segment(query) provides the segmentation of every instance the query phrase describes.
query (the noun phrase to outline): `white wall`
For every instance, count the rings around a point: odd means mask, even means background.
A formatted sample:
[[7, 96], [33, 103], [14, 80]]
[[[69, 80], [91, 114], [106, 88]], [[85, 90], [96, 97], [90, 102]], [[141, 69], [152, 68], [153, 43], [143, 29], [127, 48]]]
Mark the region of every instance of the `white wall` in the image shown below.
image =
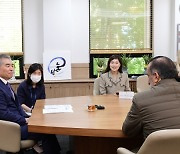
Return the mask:
[[176, 57], [177, 53], [177, 25], [180, 24], [180, 0], [175, 0], [173, 4], [172, 11], [173, 13], [172, 17], [174, 17], [173, 20], [172, 24], [173, 22], [172, 29], [173, 29], [172, 34], [173, 38], [171, 39], [175, 41], [173, 43], [172, 41], [172, 45], [173, 49], [172, 49], [175, 53], [174, 58], [176, 61], [177, 55]]
[[43, 63], [43, 59], [42, 55], [44, 51], [48, 52], [69, 50], [71, 53], [71, 57], [72, 63], [89, 63], [89, 9], [88, 0], [29, 0], [24, 0], [24, 11], [25, 9], [24, 16], [24, 50], [25, 58], [24, 60], [25, 64], [29, 64], [35, 62]]
[[42, 62], [43, 43], [43, 9], [42, 11], [43, 5], [43, 0], [24, 0], [24, 60], [25, 64], [30, 64], [34, 62]]
[[[45, 51], [49, 52], [65, 50], [71, 50], [71, 55], [72, 63], [89, 63], [89, 5], [89, 0], [29, 0], [25, 0], [25, 12], [24, 35], [25, 49], [24, 47], [25, 55], [25, 64], [36, 62], [42, 63], [42, 53]], [[169, 57], [175, 60], [176, 52], [176, 32], [175, 30], [177, 22], [179, 22], [180, 18], [177, 12], [177, 3], [179, 3], [179, 0], [154, 0], [154, 32], [153, 36], [154, 44], [154, 55], [164, 55]]]
[[71, 16], [71, 0], [52, 0], [54, 1], [48, 0], [44, 0], [43, 7], [43, 14], [44, 42], [44, 51], [46, 52], [50, 52], [64, 50], [71, 50], [72, 42], [72, 30], [71, 25], [72, 27]]
[[44, 51], [50, 53], [54, 51], [62, 51], [66, 50], [71, 51], [72, 63], [88, 63], [89, 61], [89, 53], [88, 48], [89, 50], [88, 41], [89, 33], [88, 28], [89, 22], [88, 5], [88, 1], [82, 0], [54, 0], [52, 1], [48, 0], [44, 0], [43, 10], [44, 32]]
[[71, 11], [72, 19], [72, 57], [73, 57], [72, 62], [77, 63], [89, 63], [89, 0], [71, 0], [72, 6], [72, 13]]
[[179, 10], [180, 0], [154, 0], [154, 43], [154, 54], [155, 56], [160, 55], [168, 56], [169, 57], [173, 60], [176, 61], [177, 53], [177, 26], [178, 22], [180, 25], [180, 15]]
[[171, 1], [173, 0], [154, 0], [154, 35], [153, 43], [154, 47], [154, 54], [155, 56], [160, 55], [170, 56], [170, 52], [169, 52], [171, 48], [170, 42], [171, 42], [170, 34], [171, 32], [171, 21], [170, 23], [171, 17]]

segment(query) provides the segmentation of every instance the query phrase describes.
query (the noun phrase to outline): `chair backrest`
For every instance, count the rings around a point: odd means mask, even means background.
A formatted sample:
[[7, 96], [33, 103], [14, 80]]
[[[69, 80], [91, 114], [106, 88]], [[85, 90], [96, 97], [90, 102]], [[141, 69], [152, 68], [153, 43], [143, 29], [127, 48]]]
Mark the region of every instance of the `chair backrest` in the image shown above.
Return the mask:
[[0, 149], [4, 151], [13, 152], [18, 152], [20, 149], [20, 143], [21, 137], [20, 126], [17, 124], [16, 123], [2, 120], [0, 120]]
[[136, 82], [137, 92], [140, 92], [150, 89], [150, 85], [148, 83], [148, 76], [147, 75], [143, 75], [138, 77]]
[[100, 81], [100, 77], [96, 78], [94, 81], [93, 94], [94, 95], [100, 95], [99, 86]]
[[[176, 66], [178, 73], [179, 77], [180, 75], [180, 61], [178, 59], [176, 65]], [[179, 54], [179, 58], [180, 60], [180, 56]], [[179, 53], [180, 53], [180, 52], [179, 51]]]
[[[139, 150], [136, 154], [180, 154], [180, 129], [169, 129], [165, 130], [162, 130], [151, 133], [146, 139], [142, 146], [141, 146]], [[130, 151], [127, 149], [121, 147], [117, 149], [117, 154], [135, 154], [135, 153]]]
[[0, 120], [0, 150], [6, 151], [7, 152], [11, 152], [16, 153], [14, 152], [19, 152], [21, 148], [27, 148], [31, 147], [36, 143], [32, 140], [25, 140], [21, 141], [21, 132], [19, 124], [12, 122], [8, 121]]
[[167, 130], [162, 130], [151, 133], [147, 138], [141, 147], [137, 154], [180, 154], [180, 129], [171, 129]]

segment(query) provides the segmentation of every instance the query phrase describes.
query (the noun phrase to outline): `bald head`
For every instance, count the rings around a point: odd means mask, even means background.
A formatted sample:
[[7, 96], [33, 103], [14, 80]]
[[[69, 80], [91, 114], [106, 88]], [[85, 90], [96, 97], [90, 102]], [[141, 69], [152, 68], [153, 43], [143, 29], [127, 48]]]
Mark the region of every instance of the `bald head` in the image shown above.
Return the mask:
[[170, 58], [163, 56], [156, 56], [158, 57], [154, 57], [153, 60], [152, 58], [148, 66], [148, 69], [151, 74], [155, 73], [156, 72], [158, 73], [161, 79], [174, 79], [172, 78], [177, 79], [178, 77], [178, 72], [174, 63]]

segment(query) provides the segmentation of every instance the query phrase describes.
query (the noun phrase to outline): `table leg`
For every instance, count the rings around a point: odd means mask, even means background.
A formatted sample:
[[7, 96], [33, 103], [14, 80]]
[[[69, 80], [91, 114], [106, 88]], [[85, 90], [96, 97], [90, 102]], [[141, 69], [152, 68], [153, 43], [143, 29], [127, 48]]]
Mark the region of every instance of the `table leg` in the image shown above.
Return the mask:
[[117, 154], [117, 148], [120, 147], [124, 147], [128, 149], [133, 149], [139, 146], [143, 143], [142, 138], [116, 138], [98, 137], [84, 137], [76, 136], [74, 137], [73, 138], [74, 146], [74, 150], [75, 154]]

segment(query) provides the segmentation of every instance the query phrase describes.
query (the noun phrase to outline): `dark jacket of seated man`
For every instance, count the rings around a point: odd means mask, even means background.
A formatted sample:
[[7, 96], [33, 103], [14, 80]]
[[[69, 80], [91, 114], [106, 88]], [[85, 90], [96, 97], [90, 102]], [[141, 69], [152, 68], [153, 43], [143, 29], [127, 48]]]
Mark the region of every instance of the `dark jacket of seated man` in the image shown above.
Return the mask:
[[19, 104], [17, 98], [15, 94], [14, 95], [15, 99], [14, 99], [12, 94], [10, 90], [7, 85], [5, 85], [1, 79], [0, 81], [0, 119], [3, 120], [14, 122], [19, 124], [21, 128], [21, 139], [27, 139], [28, 135], [26, 119], [24, 118], [28, 118], [28, 117]]
[[59, 154], [60, 152], [60, 147], [57, 140], [56, 136], [51, 134], [47, 134], [29, 133], [28, 130], [28, 125], [27, 127], [28, 121], [28, 117], [23, 110], [20, 105], [17, 98], [16, 94], [15, 94], [10, 86], [6, 85], [9, 82], [7, 82], [13, 75], [13, 65], [10, 57], [6, 55], [2, 54], [0, 56], [0, 119], [3, 120], [14, 122], [19, 124], [21, 128], [21, 139], [29, 139], [38, 140], [36, 141], [42, 140], [42, 143], [44, 154]]
[[143, 134], [144, 138], [145, 138], [154, 131], [166, 129], [180, 129], [180, 82], [178, 82], [178, 73], [175, 65], [168, 57], [159, 56], [152, 59], [148, 66], [147, 71], [149, 80], [149, 84], [152, 86], [150, 90], [139, 93], [135, 95], [132, 101], [132, 105], [130, 110], [123, 124], [123, 128], [122, 129], [125, 134], [129, 136], [137, 136]]

